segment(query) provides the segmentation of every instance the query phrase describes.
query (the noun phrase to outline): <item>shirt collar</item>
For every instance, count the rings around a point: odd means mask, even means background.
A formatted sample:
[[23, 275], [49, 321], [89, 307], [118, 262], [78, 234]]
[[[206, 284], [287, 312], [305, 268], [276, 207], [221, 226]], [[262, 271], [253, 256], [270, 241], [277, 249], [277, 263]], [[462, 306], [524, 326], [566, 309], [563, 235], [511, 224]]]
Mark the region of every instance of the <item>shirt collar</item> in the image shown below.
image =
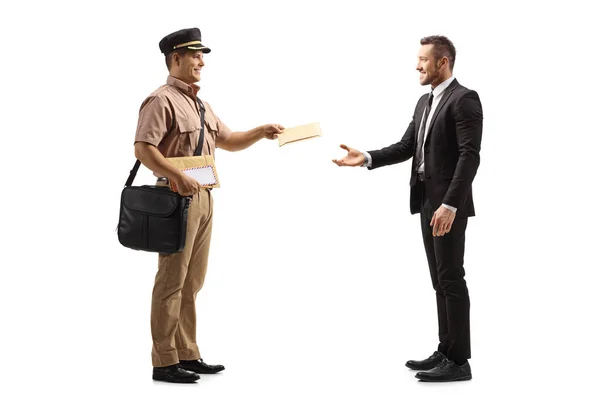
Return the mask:
[[200, 89], [199, 85], [191, 84], [191, 85], [184, 82], [170, 75], [169, 75], [167, 79], [167, 84], [173, 86], [177, 88], [189, 96], [194, 100], [197, 96], [198, 92]]
[[454, 76], [452, 76], [437, 86], [432, 90], [434, 98], [439, 96], [453, 81], [455, 79]]

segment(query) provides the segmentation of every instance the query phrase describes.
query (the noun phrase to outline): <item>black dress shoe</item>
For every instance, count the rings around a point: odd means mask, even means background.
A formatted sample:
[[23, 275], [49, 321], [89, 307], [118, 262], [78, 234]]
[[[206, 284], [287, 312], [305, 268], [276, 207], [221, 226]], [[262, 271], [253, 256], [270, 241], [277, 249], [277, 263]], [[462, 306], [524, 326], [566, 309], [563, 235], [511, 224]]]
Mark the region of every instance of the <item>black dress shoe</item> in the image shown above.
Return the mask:
[[201, 378], [198, 374], [181, 368], [179, 364], [174, 364], [174, 365], [163, 367], [153, 367], [153, 380], [163, 381], [175, 383], [192, 383]]
[[435, 367], [440, 364], [442, 360], [446, 358], [442, 353], [438, 351], [434, 351], [434, 353], [429, 357], [427, 359], [418, 361], [412, 360], [407, 361], [405, 365], [412, 370], [427, 371]]
[[459, 366], [453, 361], [446, 358], [434, 368], [428, 371], [422, 371], [417, 373], [415, 377], [421, 380], [429, 382], [444, 382], [470, 380], [472, 377], [471, 370], [468, 361]]
[[222, 365], [209, 365], [204, 362], [201, 358], [200, 360], [180, 360], [181, 367], [189, 371], [192, 371], [199, 374], [214, 374], [220, 372], [226, 368]]

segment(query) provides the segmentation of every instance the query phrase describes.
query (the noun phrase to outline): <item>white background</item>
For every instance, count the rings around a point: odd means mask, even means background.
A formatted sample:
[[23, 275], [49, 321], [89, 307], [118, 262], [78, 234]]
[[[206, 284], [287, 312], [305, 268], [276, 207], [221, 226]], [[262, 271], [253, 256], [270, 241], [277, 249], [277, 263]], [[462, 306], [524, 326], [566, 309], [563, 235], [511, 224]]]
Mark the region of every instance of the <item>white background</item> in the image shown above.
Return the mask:
[[[34, 398], [94, 399], [119, 398], [286, 399], [344, 399], [453, 398], [468, 399], [540, 398], [556, 394], [581, 399], [595, 397], [598, 362], [598, 166], [598, 23], [587, 2], [441, 2], [223, 1], [109, 2], [22, 1], [17, 5], [4, 2], [0, 14], [1, 45], [2, 251], [0, 290], [0, 398]], [[167, 79], [167, 71], [157, 43], [163, 36], [181, 28], [200, 26], [205, 44], [212, 48], [202, 72], [201, 95], [230, 128], [243, 131], [268, 122], [291, 126], [320, 121], [323, 137], [279, 148], [277, 142], [262, 141], [242, 153], [216, 153], [222, 188], [215, 191], [214, 230], [207, 281], [198, 298], [198, 340], [205, 361], [227, 365], [218, 376], [204, 376], [197, 384], [179, 386], [151, 381], [150, 301], [157, 256], [122, 248], [116, 235], [120, 191], [134, 162], [133, 141], [139, 107], [144, 98]], [[454, 73], [460, 83], [478, 92], [485, 111], [481, 163], [473, 188], [477, 215], [468, 224], [465, 263], [471, 299], [473, 381], [449, 384], [420, 384], [404, 366], [406, 359], [428, 357], [437, 344], [436, 308], [420, 234], [419, 217], [409, 215], [409, 162], [373, 171], [336, 167], [330, 159], [343, 156], [339, 143], [370, 151], [398, 141], [406, 129], [418, 98], [429, 89], [419, 85], [415, 66], [420, 37], [434, 34], [448, 35], [458, 49]], [[135, 184], [153, 183], [148, 170], [141, 171]]]

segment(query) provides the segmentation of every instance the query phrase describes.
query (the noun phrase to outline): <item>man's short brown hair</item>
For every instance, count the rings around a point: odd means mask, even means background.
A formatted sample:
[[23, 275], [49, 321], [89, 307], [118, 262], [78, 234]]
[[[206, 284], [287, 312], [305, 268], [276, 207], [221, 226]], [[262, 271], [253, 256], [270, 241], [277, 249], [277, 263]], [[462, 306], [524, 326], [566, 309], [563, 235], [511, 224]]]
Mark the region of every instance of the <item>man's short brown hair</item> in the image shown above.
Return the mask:
[[180, 57], [184, 57], [184, 56], [189, 50], [186, 48], [180, 48], [171, 52], [167, 55], [165, 57], [165, 61], [168, 69], [170, 70], [172, 61], [172, 58], [173, 54], [179, 54]]
[[440, 59], [444, 56], [448, 58], [450, 71], [452, 71], [454, 66], [456, 55], [456, 50], [452, 42], [448, 38], [444, 36], [435, 35], [422, 38], [420, 42], [421, 45], [433, 44], [433, 51], [434, 57], [436, 61]]

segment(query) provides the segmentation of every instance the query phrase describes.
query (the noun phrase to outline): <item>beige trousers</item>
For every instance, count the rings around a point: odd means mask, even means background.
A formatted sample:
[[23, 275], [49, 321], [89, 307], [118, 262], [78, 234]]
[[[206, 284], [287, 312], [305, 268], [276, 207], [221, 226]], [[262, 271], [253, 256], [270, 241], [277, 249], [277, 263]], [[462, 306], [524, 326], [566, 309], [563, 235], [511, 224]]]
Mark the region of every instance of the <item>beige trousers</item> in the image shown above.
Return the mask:
[[189, 206], [185, 248], [181, 252], [167, 255], [159, 254], [158, 268], [152, 295], [151, 318], [151, 329], [153, 342], [152, 355], [152, 361], [154, 368], [176, 364], [181, 360], [190, 360], [199, 359], [200, 355], [196, 340], [196, 318], [195, 303], [196, 295], [203, 285], [207, 268], [212, 227], [212, 212], [213, 206], [210, 191], [203, 189], [194, 196]]

